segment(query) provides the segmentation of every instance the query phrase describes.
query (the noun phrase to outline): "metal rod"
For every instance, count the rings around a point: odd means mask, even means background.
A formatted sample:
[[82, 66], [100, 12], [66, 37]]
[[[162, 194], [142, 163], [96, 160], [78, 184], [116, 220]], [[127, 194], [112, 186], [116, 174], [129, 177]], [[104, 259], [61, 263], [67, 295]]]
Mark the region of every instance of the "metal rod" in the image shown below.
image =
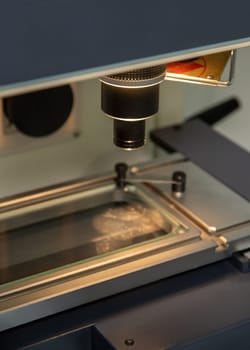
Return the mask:
[[141, 183], [146, 182], [154, 184], [178, 184], [179, 182], [171, 180], [161, 179], [142, 178], [137, 178], [133, 179], [129, 178], [126, 178], [126, 181], [132, 183]]

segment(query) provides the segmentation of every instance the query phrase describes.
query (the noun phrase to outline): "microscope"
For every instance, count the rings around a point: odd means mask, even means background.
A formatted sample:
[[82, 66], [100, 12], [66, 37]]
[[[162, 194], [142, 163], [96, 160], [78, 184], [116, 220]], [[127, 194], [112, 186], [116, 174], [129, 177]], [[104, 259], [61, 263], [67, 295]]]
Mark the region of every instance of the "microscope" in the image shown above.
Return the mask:
[[[250, 265], [250, 157], [249, 152], [216, 131], [213, 126], [240, 106], [235, 97], [182, 121], [157, 124], [159, 105], [167, 92], [160, 89], [165, 85], [190, 83], [218, 88], [230, 86], [233, 80], [237, 50], [250, 45], [248, 19], [250, 5], [245, 4], [236, 8], [225, 1], [214, 3], [213, 19], [199, 16], [196, 0], [179, 5], [169, 1], [121, 3], [112, 0], [105, 3], [76, 1], [71, 3], [54, 1], [16, 2], [14, 14], [10, 2], [4, 4], [6, 16], [1, 25], [5, 29], [11, 12], [15, 23], [5, 33], [3, 45], [5, 49], [0, 60], [1, 133], [0, 150], [4, 164], [0, 208], [0, 345], [5, 349], [163, 349], [219, 349], [249, 346], [250, 310], [248, 301], [250, 289], [249, 277]], [[161, 157], [145, 157], [144, 146], [161, 151]], [[99, 164], [92, 173], [87, 170], [96, 158]], [[221, 22], [227, 7], [227, 21]], [[151, 125], [148, 133], [146, 123]]]

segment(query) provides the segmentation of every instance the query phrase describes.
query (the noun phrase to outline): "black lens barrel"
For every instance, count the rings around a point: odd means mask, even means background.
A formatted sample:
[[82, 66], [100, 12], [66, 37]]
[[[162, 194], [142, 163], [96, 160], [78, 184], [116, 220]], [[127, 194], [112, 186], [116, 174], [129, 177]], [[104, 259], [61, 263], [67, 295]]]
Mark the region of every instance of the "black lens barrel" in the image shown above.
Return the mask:
[[122, 88], [102, 83], [102, 110], [108, 115], [114, 118], [114, 144], [120, 148], [129, 149], [135, 149], [145, 145], [145, 119], [153, 115], [158, 112], [159, 90], [159, 85], [141, 88]]
[[125, 87], [120, 87], [114, 86], [104, 83], [102, 83], [101, 91], [102, 95], [101, 102], [101, 107], [104, 112], [108, 115], [118, 119], [127, 119], [131, 120], [141, 118], [139, 119], [143, 119], [155, 114], [158, 110], [159, 94], [159, 84], [147, 87], [140, 88], [136, 87], [131, 88]]
[[119, 147], [124, 149], [131, 150], [141, 147], [145, 144], [145, 120], [133, 122], [130, 122], [122, 121], [114, 119], [114, 125], [113, 136], [114, 144]]

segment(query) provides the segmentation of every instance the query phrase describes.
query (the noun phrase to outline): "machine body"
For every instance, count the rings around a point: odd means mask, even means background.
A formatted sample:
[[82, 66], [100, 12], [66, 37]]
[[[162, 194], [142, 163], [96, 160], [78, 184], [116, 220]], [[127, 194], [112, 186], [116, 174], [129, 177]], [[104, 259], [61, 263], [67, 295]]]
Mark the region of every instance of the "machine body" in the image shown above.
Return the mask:
[[[0, 346], [4, 343], [5, 349], [61, 349], [65, 348], [116, 349], [195, 349], [193, 343], [211, 346], [210, 336], [223, 345], [223, 331], [231, 341], [224, 342], [225, 347], [236, 342], [238, 338], [246, 339], [242, 346], [249, 344], [249, 279], [247, 274], [249, 270], [250, 225], [249, 186], [249, 154], [218, 135], [196, 120], [151, 133], [156, 143], [174, 153], [159, 159], [131, 162], [114, 172], [116, 150], [109, 160], [112, 164], [109, 170], [86, 176], [78, 176], [84, 167], [91, 165], [92, 143], [106, 144], [110, 134], [100, 130], [100, 140], [92, 136], [93, 127], [98, 129], [98, 122], [92, 123], [90, 129], [78, 128], [72, 121], [72, 115], [81, 114], [80, 99], [85, 109], [84, 117], [92, 118], [89, 106], [98, 105], [101, 119], [100, 100], [83, 89], [80, 97], [72, 86], [80, 81], [101, 80], [102, 111], [114, 119], [114, 143], [122, 149], [137, 149], [145, 143], [145, 120], [157, 113], [159, 99], [159, 85], [165, 78], [167, 64], [222, 52], [229, 52], [250, 45], [249, 17], [250, 3], [242, 1], [236, 5], [227, 1], [210, 1], [209, 6], [214, 9], [213, 16], [201, 16], [199, 1], [190, 1], [179, 4], [172, 1], [160, 0], [152, 4], [150, 0], [119, 3], [114, 0], [103, 2], [77, 0], [73, 3], [62, 1], [5, 1], [1, 26], [3, 52], [0, 61], [0, 91], [3, 124], [1, 130], [8, 140], [10, 134], [25, 133], [28, 149], [20, 162], [21, 152], [6, 157], [6, 178], [17, 169], [25, 168], [29, 164], [31, 145], [52, 139], [60, 129], [69, 126], [71, 140], [82, 155], [83, 144], [89, 156], [88, 160], [81, 156], [77, 174], [69, 171], [70, 176], [64, 176], [64, 169], [71, 170], [74, 153], [66, 141], [59, 149], [66, 167], [59, 167], [55, 176], [52, 171], [57, 165], [53, 144], [47, 143], [43, 153], [39, 149], [29, 171], [32, 184], [27, 191], [15, 191], [22, 179], [12, 183], [0, 202]], [[24, 114], [28, 107], [15, 109], [16, 102], [52, 89], [62, 89], [66, 86], [67, 111], [55, 126], [42, 131], [44, 123], [33, 122], [39, 113]], [[218, 141], [218, 158], [213, 147], [212, 158], [207, 138]], [[49, 177], [47, 187], [39, 186], [37, 179], [45, 174]], [[230, 169], [230, 160], [238, 165], [227, 177], [222, 171]], [[47, 122], [61, 110], [51, 108]], [[27, 120], [33, 124], [32, 130], [20, 126]], [[44, 162], [44, 152], [51, 154], [51, 163]], [[16, 168], [8, 160], [12, 157], [16, 163]], [[42, 163], [43, 173], [35, 166]], [[80, 141], [90, 136], [85, 144]], [[165, 140], [165, 131], [170, 139]], [[222, 23], [226, 11], [227, 19]], [[201, 156], [206, 149], [206, 157]]]
[[166, 65], [163, 64], [158, 66], [139, 69], [105, 77], [101, 79], [102, 84], [101, 89], [101, 105], [102, 109], [106, 114], [114, 119], [114, 144], [126, 150], [132, 150], [143, 146], [145, 142], [145, 120], [153, 116], [158, 112], [159, 96], [159, 84], [164, 81], [165, 75]]

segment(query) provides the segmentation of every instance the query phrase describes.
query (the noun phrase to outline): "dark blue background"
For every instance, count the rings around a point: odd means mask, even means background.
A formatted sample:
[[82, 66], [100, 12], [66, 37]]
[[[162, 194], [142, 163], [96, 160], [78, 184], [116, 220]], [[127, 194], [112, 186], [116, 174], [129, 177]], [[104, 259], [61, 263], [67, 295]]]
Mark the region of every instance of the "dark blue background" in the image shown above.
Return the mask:
[[47, 77], [64, 74], [73, 74], [96, 67], [103, 67], [116, 62], [120, 63], [145, 57], [159, 55], [166, 55], [172, 52], [180, 51], [222, 42], [231, 41], [250, 37], [250, 2], [245, 0], [231, 2], [227, 0], [192, 1], [146, 0], [35, 0], [1, 0], [0, 5], [0, 83], [1, 89], [6, 85]]

